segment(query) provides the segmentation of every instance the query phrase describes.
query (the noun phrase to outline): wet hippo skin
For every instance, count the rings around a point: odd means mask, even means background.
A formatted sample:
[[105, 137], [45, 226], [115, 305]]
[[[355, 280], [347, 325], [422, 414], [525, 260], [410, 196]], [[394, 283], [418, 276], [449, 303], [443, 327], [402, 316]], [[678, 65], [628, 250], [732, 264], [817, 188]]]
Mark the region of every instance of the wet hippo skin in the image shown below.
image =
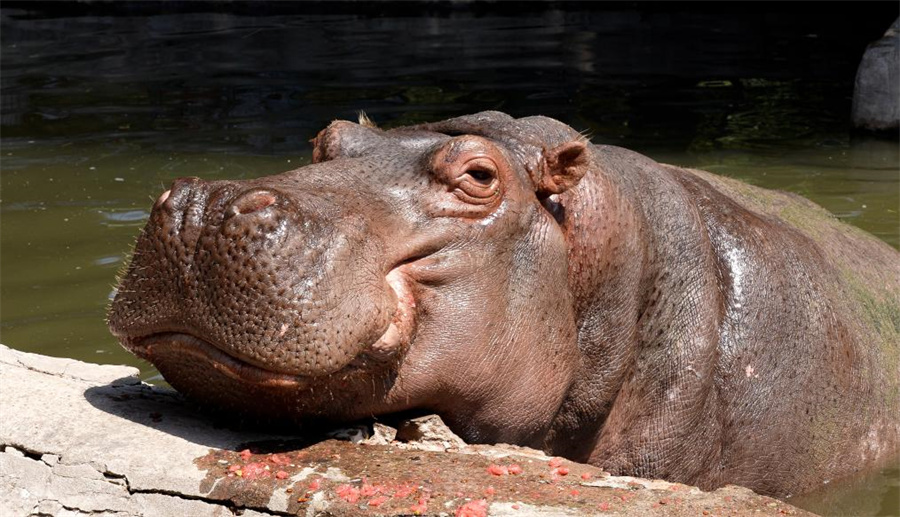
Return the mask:
[[315, 138], [312, 166], [244, 182], [180, 178], [157, 200], [109, 311], [110, 328], [125, 347], [154, 364], [174, 387], [204, 404], [253, 416], [307, 422], [344, 421], [414, 409], [438, 412], [466, 441], [518, 443], [600, 466], [614, 473], [666, 479], [711, 488], [731, 483], [774, 495], [794, 494], [897, 457], [900, 347], [900, 253], [799, 196], [762, 189], [700, 171], [663, 165], [626, 149], [591, 144], [572, 128], [546, 117], [513, 118], [495, 111], [384, 131], [369, 123], [333, 122]]

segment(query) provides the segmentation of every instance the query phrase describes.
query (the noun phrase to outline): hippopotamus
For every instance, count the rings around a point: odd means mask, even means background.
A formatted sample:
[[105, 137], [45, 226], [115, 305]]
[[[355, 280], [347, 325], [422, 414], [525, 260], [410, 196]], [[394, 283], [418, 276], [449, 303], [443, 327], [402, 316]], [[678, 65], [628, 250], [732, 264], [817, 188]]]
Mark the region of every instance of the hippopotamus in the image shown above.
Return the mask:
[[594, 144], [570, 126], [543, 116], [516, 118], [497, 112], [484, 112], [443, 121], [383, 130], [366, 120], [333, 122], [313, 140], [312, 164], [281, 174], [240, 181], [178, 179], [157, 199], [108, 311], [109, 328], [125, 348], [152, 363], [172, 386], [203, 405], [260, 419], [275, 419], [297, 425], [346, 422], [404, 412], [434, 412], [468, 443], [514, 443], [599, 466], [615, 474], [668, 479], [707, 489], [733, 483], [776, 497], [804, 492], [832, 480], [896, 458], [900, 441], [900, 253], [800, 196], [758, 188], [710, 173], [662, 164], [624, 148]]

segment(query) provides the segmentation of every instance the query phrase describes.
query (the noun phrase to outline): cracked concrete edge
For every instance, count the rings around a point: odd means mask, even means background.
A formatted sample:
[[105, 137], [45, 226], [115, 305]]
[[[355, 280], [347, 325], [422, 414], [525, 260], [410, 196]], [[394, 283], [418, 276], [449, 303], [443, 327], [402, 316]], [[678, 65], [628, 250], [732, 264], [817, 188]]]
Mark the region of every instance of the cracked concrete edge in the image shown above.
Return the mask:
[[[108, 515], [112, 516], [161, 515], [229, 516], [238, 513], [250, 517], [286, 515], [288, 494], [280, 492], [274, 493], [267, 506], [235, 507], [234, 503], [208, 496], [214, 492], [198, 489], [202, 473], [189, 469], [190, 474], [173, 472], [170, 463], [187, 464], [216, 447], [234, 448], [235, 444], [254, 440], [250, 435], [230, 436], [229, 432], [217, 431], [206, 437], [203, 424], [193, 431], [208, 439], [191, 441], [173, 431], [195, 422], [192, 414], [177, 404], [172, 405], [159, 430], [148, 412], [156, 410], [157, 396], [170, 397], [169, 393], [159, 393], [134, 377], [135, 384], [102, 387], [117, 401], [121, 393], [141, 394], [116, 403], [128, 409], [136, 402], [152, 405], [143, 407], [126, 441], [117, 441], [116, 434], [125, 429], [122, 413], [108, 413], [89, 405], [82, 409], [77, 405], [85, 402], [84, 392], [94, 385], [116, 383], [124, 372], [137, 372], [133, 368], [104, 366], [19, 352], [0, 345], [0, 382], [15, 396], [4, 406], [20, 416], [16, 420], [0, 419], [0, 515]], [[521, 457], [544, 460], [549, 458], [541, 451], [510, 445], [489, 446], [466, 445], [454, 449], [459, 452], [496, 458]], [[495, 501], [490, 506], [491, 515], [571, 515], [570, 509], [558, 506], [523, 506], [519, 503]], [[645, 488], [666, 489], [672, 483], [631, 478], [603, 477], [583, 486], [629, 487], [636, 483]], [[167, 465], [159, 463], [153, 452], [124, 457], [118, 451], [133, 449], [134, 442], [158, 444], [156, 450], [166, 449]], [[305, 509], [307, 516], [332, 515], [331, 503], [321, 491]], [[443, 439], [419, 444], [393, 444], [398, 448], [446, 450], [450, 441]], [[325, 477], [347, 480], [345, 474], [329, 469]], [[84, 425], [83, 420], [103, 424], [93, 428]], [[94, 437], [102, 437], [102, 445], [94, 444]], [[29, 385], [31, 390], [19, 390], [14, 387]], [[73, 410], [72, 416], [65, 415], [63, 408]]]
[[[172, 493], [156, 492], [135, 492], [129, 486], [126, 478], [109, 477], [88, 464], [72, 465], [52, 464], [8, 446], [0, 454], [0, 516], [30, 516], [45, 515], [62, 516], [91, 514], [97, 516], [136, 517], [140, 516], [179, 517], [187, 515], [202, 517], [230, 517], [237, 514], [236, 509], [220, 501], [206, 500]], [[280, 513], [262, 512], [251, 509], [241, 509], [241, 515], [248, 517], [259, 517], [281, 515]]]
[[14, 350], [0, 343], [0, 364], [23, 367], [30, 370], [55, 376], [101, 384], [117, 382], [124, 384], [140, 384], [139, 369], [123, 365], [100, 365], [88, 363], [68, 358], [58, 358]]

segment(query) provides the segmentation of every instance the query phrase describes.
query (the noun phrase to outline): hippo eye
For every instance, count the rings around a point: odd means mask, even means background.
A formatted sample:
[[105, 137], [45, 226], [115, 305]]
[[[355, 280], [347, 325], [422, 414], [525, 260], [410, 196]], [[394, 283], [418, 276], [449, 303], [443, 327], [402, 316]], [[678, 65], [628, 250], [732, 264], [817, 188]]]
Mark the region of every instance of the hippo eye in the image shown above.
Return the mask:
[[490, 185], [494, 178], [493, 171], [485, 170], [487, 169], [477, 167], [473, 167], [466, 171], [468, 175], [472, 177], [472, 179], [479, 183], [483, 185]]
[[502, 198], [504, 187], [503, 178], [507, 177], [508, 165], [505, 155], [486, 139], [469, 135], [463, 135], [441, 144], [431, 157], [431, 165], [434, 178], [461, 202], [447, 200], [455, 213], [468, 213], [474, 217], [483, 215], [490, 207], [495, 207]]
[[491, 201], [498, 192], [499, 184], [497, 177], [497, 168], [493, 161], [485, 157], [478, 157], [467, 162], [460, 169], [457, 177], [455, 193], [466, 202], [477, 204], [484, 204]]

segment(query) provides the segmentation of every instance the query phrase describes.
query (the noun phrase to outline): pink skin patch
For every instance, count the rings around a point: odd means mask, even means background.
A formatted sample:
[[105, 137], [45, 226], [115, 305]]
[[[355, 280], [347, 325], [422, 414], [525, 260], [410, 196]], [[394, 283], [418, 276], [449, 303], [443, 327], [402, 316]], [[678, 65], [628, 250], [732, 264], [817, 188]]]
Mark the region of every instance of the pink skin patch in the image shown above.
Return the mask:
[[415, 300], [407, 285], [404, 275], [400, 271], [402, 267], [391, 270], [386, 277], [386, 281], [397, 297], [397, 308], [389, 327], [377, 341], [371, 345], [371, 351], [381, 356], [391, 356], [399, 350], [413, 333]]
[[155, 203], [155, 206], [158, 207], [162, 205], [169, 197], [171, 193], [171, 190], [167, 190], [161, 194], [158, 198]]

